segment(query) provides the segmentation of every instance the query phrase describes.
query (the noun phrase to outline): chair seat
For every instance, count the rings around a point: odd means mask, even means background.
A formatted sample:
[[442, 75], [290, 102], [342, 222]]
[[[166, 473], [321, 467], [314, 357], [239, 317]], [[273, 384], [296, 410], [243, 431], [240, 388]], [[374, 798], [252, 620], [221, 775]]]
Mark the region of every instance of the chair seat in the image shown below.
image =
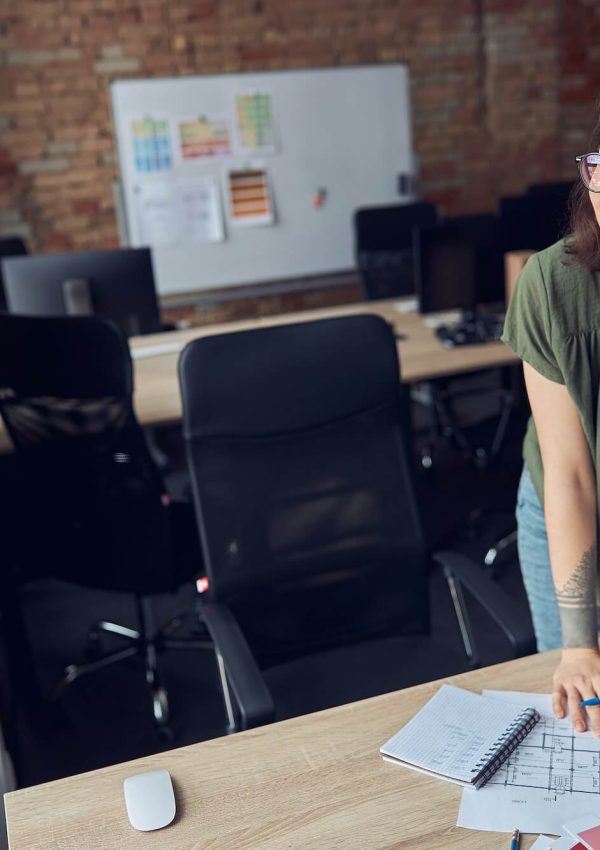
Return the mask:
[[397, 637], [365, 642], [311, 655], [263, 671], [264, 678], [271, 691], [276, 707], [277, 721], [389, 692], [469, 670], [465, 654], [434, 640], [420, 635], [412, 637]]

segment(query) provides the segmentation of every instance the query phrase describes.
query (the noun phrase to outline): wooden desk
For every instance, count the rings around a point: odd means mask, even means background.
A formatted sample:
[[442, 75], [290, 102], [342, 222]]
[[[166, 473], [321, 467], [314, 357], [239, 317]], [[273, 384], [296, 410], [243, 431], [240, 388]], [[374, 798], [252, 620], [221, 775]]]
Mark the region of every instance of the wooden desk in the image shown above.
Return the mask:
[[[284, 314], [230, 323], [212, 325], [134, 338], [130, 341], [132, 352], [152, 346], [160, 346], [176, 344], [182, 347], [194, 338], [236, 331], [332, 317], [368, 313], [380, 315], [395, 327], [396, 332], [407, 337], [398, 342], [402, 379], [409, 384], [421, 380], [519, 363], [517, 356], [501, 342], [445, 349], [440, 343], [433, 330], [424, 323], [422, 316], [415, 312], [401, 312], [396, 307], [403, 301], [363, 302], [323, 309]], [[135, 392], [134, 404], [140, 422], [148, 427], [180, 422], [182, 413], [177, 373], [178, 351], [134, 360]], [[0, 452], [10, 451], [10, 445], [4, 428], [0, 425]]]
[[[455, 827], [462, 788], [383, 762], [378, 752], [379, 746], [401, 727], [437, 690], [439, 683], [428, 684], [280, 723], [7, 794], [5, 798], [11, 850], [129, 850], [154, 848], [172, 850], [364, 850], [508, 850], [508, 834], [474, 832]], [[125, 776], [159, 767], [171, 771], [179, 810], [174, 824], [161, 831], [140, 834], [129, 826], [124, 807], [122, 785]], [[446, 681], [477, 691], [487, 688], [548, 692], [559, 652], [555, 651], [456, 676]], [[521, 850], [529, 849], [535, 836], [524, 836]]]
[[[395, 326], [396, 332], [405, 335], [406, 339], [398, 342], [402, 379], [409, 383], [430, 378], [518, 363], [516, 355], [502, 343], [459, 347], [451, 350], [443, 348], [432, 329], [426, 326], [421, 316], [415, 312], [400, 312], [395, 307], [399, 301], [364, 302], [324, 309], [291, 313], [232, 323], [212, 325], [131, 340], [132, 349], [179, 340], [183, 345], [193, 339], [209, 335], [331, 317], [367, 313], [378, 314]], [[143, 423], [154, 425], [170, 423], [181, 419], [181, 403], [176, 375], [178, 353], [135, 360], [135, 404], [138, 415]]]

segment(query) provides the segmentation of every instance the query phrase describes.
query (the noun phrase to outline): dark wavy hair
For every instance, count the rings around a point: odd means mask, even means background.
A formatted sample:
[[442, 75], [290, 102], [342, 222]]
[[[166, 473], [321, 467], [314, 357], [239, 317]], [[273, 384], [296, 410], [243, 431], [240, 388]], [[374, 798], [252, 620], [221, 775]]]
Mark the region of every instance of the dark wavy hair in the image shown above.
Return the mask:
[[[571, 193], [569, 200], [569, 232], [565, 240], [565, 251], [570, 257], [570, 264], [582, 266], [594, 271], [600, 270], [600, 227], [587, 190], [582, 181], [578, 180]], [[589, 151], [598, 151], [600, 144], [600, 111], [599, 116], [591, 136]]]

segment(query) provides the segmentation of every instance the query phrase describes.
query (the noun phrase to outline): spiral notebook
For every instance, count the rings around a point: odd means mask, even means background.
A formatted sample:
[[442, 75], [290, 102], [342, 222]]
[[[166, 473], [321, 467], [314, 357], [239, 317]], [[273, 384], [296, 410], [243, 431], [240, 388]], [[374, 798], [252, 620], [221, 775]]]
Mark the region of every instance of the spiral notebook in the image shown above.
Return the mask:
[[379, 749], [383, 757], [387, 761], [425, 773], [433, 777], [453, 782], [468, 787], [480, 788], [494, 774], [540, 719], [538, 712], [532, 707], [520, 707], [444, 684], [429, 702], [398, 732]]

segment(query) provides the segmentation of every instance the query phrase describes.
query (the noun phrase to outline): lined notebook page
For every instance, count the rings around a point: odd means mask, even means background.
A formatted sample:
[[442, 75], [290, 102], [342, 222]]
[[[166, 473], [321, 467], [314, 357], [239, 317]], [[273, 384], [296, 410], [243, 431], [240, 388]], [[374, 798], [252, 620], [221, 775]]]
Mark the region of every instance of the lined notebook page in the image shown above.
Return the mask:
[[471, 783], [478, 764], [489, 750], [507, 730], [523, 708], [505, 703], [501, 706], [500, 701], [445, 684], [409, 723], [380, 748], [383, 755], [460, 782]]

